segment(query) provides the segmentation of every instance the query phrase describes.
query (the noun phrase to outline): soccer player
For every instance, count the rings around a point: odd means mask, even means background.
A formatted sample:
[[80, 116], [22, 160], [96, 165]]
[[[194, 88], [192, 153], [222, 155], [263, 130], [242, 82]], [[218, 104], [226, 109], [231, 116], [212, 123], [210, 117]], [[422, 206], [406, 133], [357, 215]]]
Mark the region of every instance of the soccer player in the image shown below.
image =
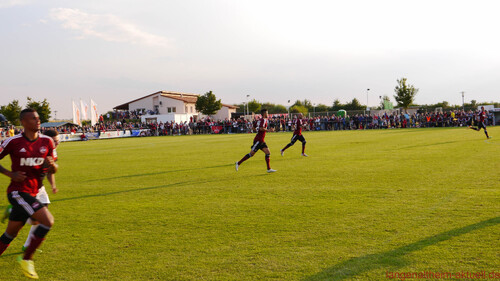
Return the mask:
[[481, 107], [481, 112], [479, 113], [479, 117], [477, 129], [476, 127], [469, 126], [469, 128], [474, 130], [479, 131], [480, 131], [482, 127], [484, 129], [484, 133], [489, 140], [490, 136], [488, 134], [485, 124], [485, 118], [487, 117], [487, 113], [484, 108], [484, 106]]
[[302, 132], [302, 123], [301, 119], [303, 118], [303, 114], [299, 114], [298, 119], [296, 115], [295, 117], [296, 119], [294, 123], [295, 129], [290, 143], [286, 145], [283, 149], [280, 150], [281, 154], [281, 156], [284, 156], [284, 151], [295, 144], [295, 143], [298, 139], [302, 144], [302, 153], [301, 155], [305, 157], [309, 157], [307, 156], [309, 155], [305, 154], [305, 149], [306, 141], [301, 132]]
[[237, 172], [240, 165], [245, 161], [253, 156], [258, 150], [262, 150], [265, 154], [265, 159], [267, 166], [267, 172], [270, 173], [276, 172], [276, 170], [271, 169], [270, 164], [270, 152], [267, 145], [264, 140], [266, 134], [268, 123], [268, 119], [267, 121], [268, 116], [267, 109], [261, 109], [262, 118], [257, 121], [257, 125], [256, 127], [258, 132], [254, 139], [251, 149], [250, 153], [244, 156], [240, 161], [235, 163], [235, 168]]
[[[38, 192], [35, 198], [40, 201], [43, 205], [47, 207], [50, 203], [49, 197], [44, 185], [43, 184], [43, 180], [46, 176], [50, 184], [52, 189], [53, 194], [56, 194], [58, 191], [55, 180], [55, 174], [47, 171], [49, 167], [44, 167], [44, 171], [41, 175], [42, 186], [40, 187]], [[28, 219], [27, 222], [32, 225], [30, 229], [29, 234], [22, 248], [23, 252], [28, 248], [31, 242], [32, 238], [35, 234], [36, 230], [38, 227], [38, 222]], [[53, 160], [57, 162], [57, 154], [56, 149], [60, 141], [58, 132], [54, 130], [49, 130], [42, 133], [46, 136], [51, 137], [55, 145], [53, 154], [54, 154]]]
[[0, 255], [5, 251], [11, 242], [17, 235], [29, 218], [36, 220], [39, 224], [32, 237], [30, 243], [23, 256], [19, 256], [18, 261], [25, 276], [34, 279], [38, 279], [32, 258], [36, 250], [45, 239], [45, 237], [53, 225], [54, 221], [53, 215], [49, 211], [40, 201], [35, 198], [39, 189], [42, 185], [41, 180], [45, 162], [50, 173], [55, 173], [57, 168], [53, 159], [54, 155], [54, 142], [50, 137], [39, 134], [40, 124], [39, 114], [33, 109], [29, 108], [21, 111], [20, 118], [21, 123], [24, 129], [24, 133], [12, 137], [3, 142], [0, 148], [0, 160], [10, 154], [12, 164], [10, 171], [0, 165], [0, 172], [12, 179], [7, 190], [8, 199], [12, 207], [6, 231], [0, 236]]

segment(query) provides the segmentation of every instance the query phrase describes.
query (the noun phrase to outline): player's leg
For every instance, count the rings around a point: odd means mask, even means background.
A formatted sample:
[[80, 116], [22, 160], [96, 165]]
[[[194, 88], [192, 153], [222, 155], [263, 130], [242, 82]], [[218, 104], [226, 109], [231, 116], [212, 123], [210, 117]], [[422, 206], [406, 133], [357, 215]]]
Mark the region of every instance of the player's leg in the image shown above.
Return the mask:
[[281, 156], [283, 156], [285, 150], [292, 146], [293, 146], [297, 139], [297, 135], [294, 134], [291, 139], [291, 142], [284, 147], [284, 148], [280, 150]]
[[17, 235], [24, 225], [24, 221], [17, 221], [9, 220], [6, 231], [0, 237], [0, 256], [5, 251], [10, 244], [11, 242]]
[[[27, 238], [22, 248], [23, 252], [27, 249], [31, 242], [33, 236], [34, 236], [35, 232], [38, 227], [38, 222], [33, 220], [31, 219], [32, 218], [28, 219], [27, 223], [31, 225], [31, 227]], [[50, 204], [50, 202], [48, 194], [44, 186], [42, 186], [39, 190], [38, 195], [37, 193], [36, 199], [40, 202], [45, 206], [48, 207], [48, 204]]]
[[272, 173], [272, 172], [276, 172], [276, 170], [271, 169], [270, 164], [270, 151], [267, 146], [261, 148], [261, 149], [265, 154], [265, 159], [267, 167], [267, 172]]
[[485, 125], [484, 122], [483, 122], [481, 126], [483, 129], [485, 134], [488, 139], [491, 138], [489, 136]]
[[38, 226], [38, 224], [37, 222], [30, 219], [28, 219], [27, 224], [31, 225], [31, 227], [29, 233], [25, 242], [22, 248], [23, 253], [28, 247], [31, 242], [32, 238], [33, 237], [36, 230]]
[[306, 139], [305, 141], [305, 139], [302, 135], [301, 138], [298, 139], [302, 142], [302, 156], [308, 157], [307, 156], [309, 155], [305, 154]]
[[39, 209], [30, 217], [39, 222], [39, 225], [34, 232], [34, 234], [31, 238], [31, 241], [28, 247], [25, 251], [23, 258], [25, 260], [31, 260], [33, 255], [36, 250], [42, 243], [44, 241], [47, 234], [50, 230], [54, 223], [54, 217], [50, 212], [47, 207], [43, 206], [43, 208]]
[[242, 163], [250, 158], [255, 154], [258, 149], [259, 141], [255, 142], [251, 148], [251, 149], [250, 153], [246, 154], [241, 160], [235, 163], [235, 168], [237, 172], [239, 168], [239, 167]]

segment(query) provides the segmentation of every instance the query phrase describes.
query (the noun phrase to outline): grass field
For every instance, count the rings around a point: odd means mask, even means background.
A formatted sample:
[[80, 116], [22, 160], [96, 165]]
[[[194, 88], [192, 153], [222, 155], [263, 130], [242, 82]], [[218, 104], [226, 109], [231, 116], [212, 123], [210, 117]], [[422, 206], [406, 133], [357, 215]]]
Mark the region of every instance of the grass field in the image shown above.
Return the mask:
[[[57, 219], [42, 248], [43, 252], [35, 255], [36, 269], [42, 280], [362, 280], [387, 280], [386, 272], [500, 272], [500, 127], [488, 127], [492, 139], [486, 140], [484, 134], [462, 128], [321, 132], [305, 132], [308, 158], [300, 157], [300, 142], [292, 147], [281, 157], [279, 151], [290, 139], [291, 133], [270, 133], [265, 139], [271, 151], [271, 165], [278, 173], [267, 174], [263, 152], [246, 161], [236, 173], [233, 164], [249, 151], [254, 135], [225, 135], [158, 137], [64, 143], [58, 148], [60, 170], [57, 176], [59, 193], [50, 197], [53, 203], [49, 208]], [[26, 226], [0, 259], [0, 280], [25, 280], [15, 261], [28, 231]], [[5, 194], [0, 197], [1, 210], [8, 204]], [[2, 175], [0, 185], [6, 188], [9, 179]], [[0, 163], [10, 167], [10, 160], [4, 159]]]

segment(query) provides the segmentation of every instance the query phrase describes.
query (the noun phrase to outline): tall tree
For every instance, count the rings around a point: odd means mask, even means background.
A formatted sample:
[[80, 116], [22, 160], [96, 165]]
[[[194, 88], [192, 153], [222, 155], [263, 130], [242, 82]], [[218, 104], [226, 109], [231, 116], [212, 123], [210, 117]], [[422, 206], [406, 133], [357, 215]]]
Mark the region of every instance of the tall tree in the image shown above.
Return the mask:
[[349, 110], [362, 110], [366, 109], [366, 106], [361, 104], [356, 98], [352, 98], [354, 99], [350, 102], [346, 104], [345, 103], [344, 109]]
[[343, 105], [338, 98], [334, 100], [332, 107], [331, 106], [332, 111], [337, 111], [343, 109]]
[[248, 108], [249, 112], [251, 112], [255, 113], [259, 112], [262, 106], [262, 104], [256, 100], [254, 99], [248, 102]]
[[0, 107], [0, 113], [4, 115], [9, 122], [14, 125], [20, 125], [20, 123], [19, 116], [22, 109], [20, 105], [18, 100], [13, 100], [12, 102], [7, 105], [3, 106]]
[[303, 105], [293, 105], [290, 109], [290, 113], [303, 113], [301, 114], [306, 115], [308, 112], [308, 108]]
[[398, 84], [395, 88], [395, 93], [394, 97], [399, 106], [404, 108], [405, 110], [412, 104], [417, 93], [419, 89], [416, 88], [412, 85], [407, 85], [407, 78], [402, 78], [399, 80], [397, 80], [397, 84]]
[[209, 116], [212, 115], [216, 114], [222, 107], [221, 103], [221, 99], [217, 100], [215, 95], [210, 91], [199, 97], [198, 98], [195, 104], [195, 107], [197, 111]]
[[50, 106], [46, 99], [40, 102], [41, 101], [36, 101], [29, 97], [27, 97], [27, 103], [26, 108], [31, 108], [35, 109], [38, 113], [39, 114], [41, 123], [43, 123], [48, 122], [51, 116], [51, 111]]

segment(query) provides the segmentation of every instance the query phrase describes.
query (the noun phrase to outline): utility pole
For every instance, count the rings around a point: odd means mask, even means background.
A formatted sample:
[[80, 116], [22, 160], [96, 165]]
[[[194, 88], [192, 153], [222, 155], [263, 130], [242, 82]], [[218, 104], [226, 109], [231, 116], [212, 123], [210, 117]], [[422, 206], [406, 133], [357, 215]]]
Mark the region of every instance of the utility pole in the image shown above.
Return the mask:
[[464, 93], [466, 92], [463, 91], [461, 92], [462, 96], [462, 101], [463, 107], [463, 111], [465, 111], [464, 106]]

